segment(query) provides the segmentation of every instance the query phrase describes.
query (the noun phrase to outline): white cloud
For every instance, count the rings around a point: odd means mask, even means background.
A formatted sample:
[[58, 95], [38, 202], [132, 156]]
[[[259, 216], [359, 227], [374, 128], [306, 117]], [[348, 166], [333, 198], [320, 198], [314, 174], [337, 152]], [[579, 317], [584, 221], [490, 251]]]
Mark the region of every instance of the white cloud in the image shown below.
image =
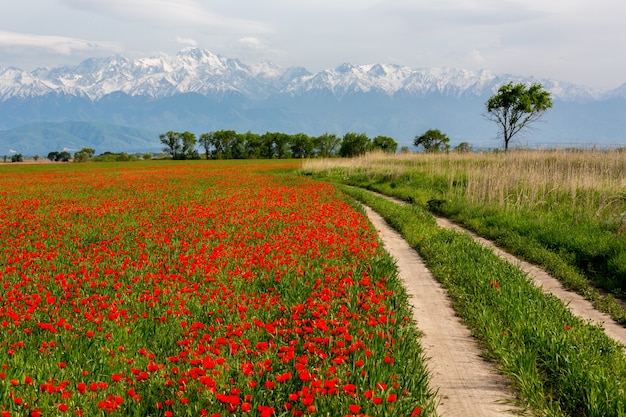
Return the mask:
[[20, 33], [4, 31], [0, 31], [0, 49], [8, 50], [25, 49], [44, 51], [50, 53], [65, 55], [70, 55], [75, 52], [93, 51], [94, 50], [102, 51], [117, 52], [122, 49], [120, 45], [110, 42], [85, 40], [61, 36], [41, 35]]
[[178, 36], [177, 35], [176, 40], [177, 42], [182, 44], [191, 46], [195, 47], [199, 44], [198, 43], [195, 39], [188, 38], [185, 38]]
[[257, 38], [253, 37], [243, 37], [238, 40], [239, 44], [246, 46], [252, 49], [263, 49], [264, 47], [263, 43]]
[[117, 19], [138, 21], [160, 27], [172, 27], [189, 26], [207, 28], [220, 28], [235, 32], [267, 32], [271, 30], [268, 25], [251, 20], [241, 19], [218, 14], [207, 8], [201, 2], [194, 0], [109, 0], [105, 1], [99, 0], [60, 0], [61, 3], [73, 8], [93, 13], [103, 14]]

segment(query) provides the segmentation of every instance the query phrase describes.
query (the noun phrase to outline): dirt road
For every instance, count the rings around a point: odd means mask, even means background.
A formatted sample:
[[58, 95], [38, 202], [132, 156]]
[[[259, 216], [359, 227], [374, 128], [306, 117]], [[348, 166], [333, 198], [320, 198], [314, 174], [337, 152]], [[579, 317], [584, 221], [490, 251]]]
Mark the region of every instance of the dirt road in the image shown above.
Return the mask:
[[506, 379], [497, 373], [491, 364], [481, 359], [479, 349], [469, 330], [464, 326], [456, 315], [444, 290], [427, 269], [416, 251], [375, 212], [366, 206], [366, 213], [379, 234], [387, 251], [397, 260], [399, 275], [405, 284], [413, 309], [413, 316], [423, 334], [421, 343], [428, 358], [428, 367], [431, 374], [432, 386], [438, 389], [438, 415], [444, 417], [462, 417], [466, 416], [483, 417], [514, 415], [510, 410], [516, 409], [513, 405], [514, 396]]

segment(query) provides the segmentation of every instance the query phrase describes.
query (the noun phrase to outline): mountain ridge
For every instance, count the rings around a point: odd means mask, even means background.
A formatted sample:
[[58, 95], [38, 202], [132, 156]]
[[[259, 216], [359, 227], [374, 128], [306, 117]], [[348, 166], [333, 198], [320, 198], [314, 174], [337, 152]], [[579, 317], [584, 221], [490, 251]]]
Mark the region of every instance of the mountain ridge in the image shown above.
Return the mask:
[[252, 99], [264, 99], [270, 96], [283, 94], [300, 95], [316, 90], [327, 90], [340, 98], [345, 94], [374, 91], [392, 95], [402, 91], [419, 96], [434, 92], [452, 95], [483, 95], [492, 93], [501, 85], [509, 81], [541, 83], [556, 98], [567, 101], [591, 100], [617, 96], [626, 98], [626, 84], [610, 91], [601, 91], [566, 82], [507, 74], [495, 74], [488, 70], [473, 71], [448, 67], [416, 69], [392, 64], [342, 64], [336, 67], [312, 73], [302, 67], [281, 67], [269, 62], [247, 65], [236, 59], [223, 57], [208, 50], [196, 48], [186, 48], [172, 56], [164, 54], [147, 58], [130, 59], [120, 56], [88, 59], [75, 66], [61, 66], [49, 68], [39, 68], [30, 72], [11, 67], [6, 69], [0, 68], [0, 100], [5, 101], [13, 97], [29, 98], [55, 92], [85, 97], [96, 100], [115, 92], [123, 92], [131, 96], [145, 96], [157, 99], [177, 94], [192, 93], [218, 95], [228, 92], [236, 92]]
[[[610, 91], [600, 91], [565, 82], [494, 73], [488, 70], [473, 71], [454, 68], [415, 69], [393, 64], [345, 64], [313, 73], [302, 67], [283, 68], [270, 62], [248, 65], [237, 59], [226, 58], [200, 48], [185, 48], [175, 55], [160, 55], [148, 58], [130, 59], [119, 56], [88, 59], [75, 66], [41, 68], [28, 72], [15, 68], [0, 68], [0, 154], [11, 151], [42, 154], [60, 148], [78, 146], [96, 147], [100, 151], [133, 151], [138, 148], [151, 147], [149, 137], [159, 146], [158, 135], [169, 130], [202, 133], [224, 129], [246, 132], [280, 131], [291, 134], [303, 132], [312, 136], [330, 132], [340, 135], [355, 132], [393, 137], [400, 145], [410, 146], [414, 137], [431, 128], [437, 128], [449, 135], [452, 144], [467, 142], [476, 147], [499, 147], [497, 126], [483, 117], [486, 99], [501, 85], [510, 82], [539, 82], [552, 94], [554, 105], [535, 128], [526, 131], [520, 142], [533, 146], [558, 143], [567, 146], [580, 143], [620, 146], [626, 142], [623, 120], [626, 113], [626, 84]], [[73, 128], [69, 122], [107, 126], [109, 142], [99, 142], [98, 129]], [[37, 123], [62, 123], [46, 130]], [[122, 142], [115, 140], [111, 131], [123, 138]], [[115, 149], [99, 149], [108, 145]]]

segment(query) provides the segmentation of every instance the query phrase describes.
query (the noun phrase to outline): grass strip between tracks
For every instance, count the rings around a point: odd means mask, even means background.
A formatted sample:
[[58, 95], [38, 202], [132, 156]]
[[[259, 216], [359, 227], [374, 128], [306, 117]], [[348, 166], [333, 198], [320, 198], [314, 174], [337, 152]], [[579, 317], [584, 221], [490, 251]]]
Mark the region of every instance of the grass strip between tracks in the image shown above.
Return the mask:
[[566, 306], [556, 298], [535, 287], [522, 271], [503, 260], [464, 234], [438, 228], [431, 214], [415, 206], [402, 206], [376, 196], [365, 190], [339, 186], [342, 191], [379, 212], [420, 254], [433, 274], [447, 290], [454, 303], [454, 307], [484, 348], [485, 357], [495, 361], [500, 371], [511, 379], [518, 392], [521, 405], [543, 416], [626, 416], [626, 358], [622, 347], [605, 335], [601, 328], [591, 325], [572, 315]]

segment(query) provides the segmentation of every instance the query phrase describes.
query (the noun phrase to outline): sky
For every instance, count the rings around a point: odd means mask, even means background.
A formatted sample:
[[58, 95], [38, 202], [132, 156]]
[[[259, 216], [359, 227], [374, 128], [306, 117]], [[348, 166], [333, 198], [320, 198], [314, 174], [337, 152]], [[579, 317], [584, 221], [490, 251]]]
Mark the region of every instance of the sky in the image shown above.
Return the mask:
[[592, 89], [609, 90], [626, 83], [626, 3], [622, 0], [21, 0], [5, 0], [0, 3], [0, 68], [15, 67], [29, 71], [38, 67], [77, 64], [86, 58], [119, 55], [136, 58], [175, 53], [186, 47], [199, 47], [229, 58], [237, 58], [247, 64], [269, 61], [284, 67], [301, 66], [313, 72], [335, 67], [346, 62], [354, 64], [395, 64], [418, 68], [450, 67], [552, 79], [579, 84]]

